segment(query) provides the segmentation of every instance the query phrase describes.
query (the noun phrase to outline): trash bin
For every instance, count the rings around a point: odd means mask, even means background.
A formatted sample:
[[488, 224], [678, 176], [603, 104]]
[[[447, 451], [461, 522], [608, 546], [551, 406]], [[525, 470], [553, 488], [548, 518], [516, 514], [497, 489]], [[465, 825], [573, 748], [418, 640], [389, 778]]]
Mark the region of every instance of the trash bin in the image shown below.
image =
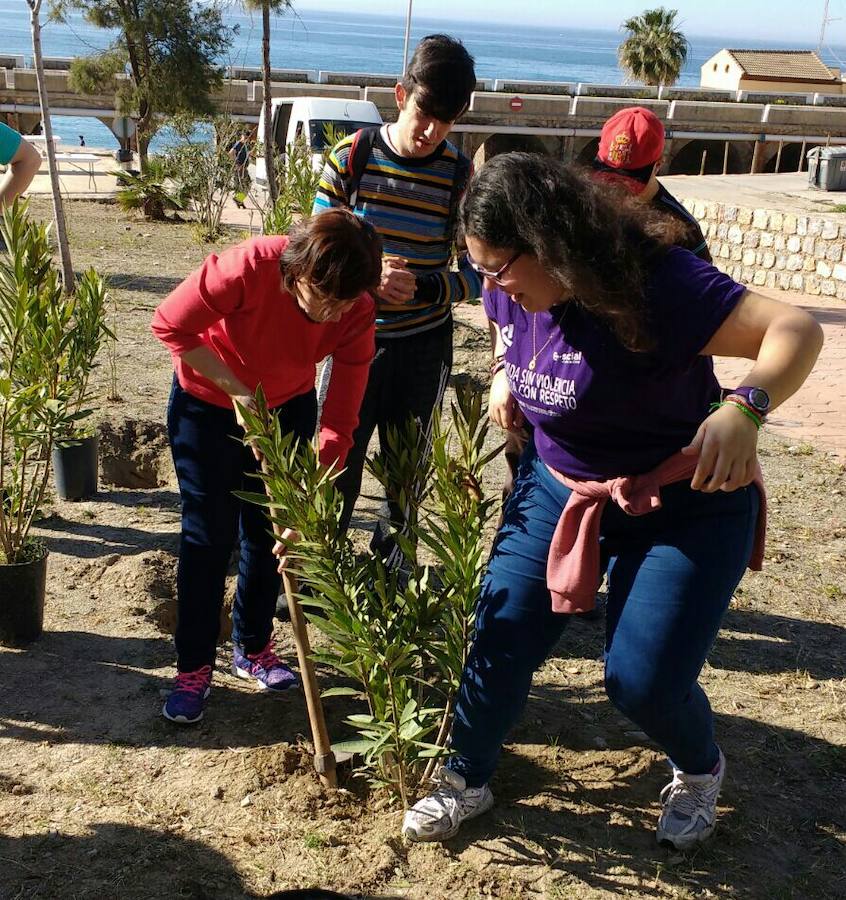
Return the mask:
[[846, 146], [834, 146], [830, 147], [816, 147], [807, 152], [808, 164], [808, 178], [810, 186], [824, 191], [846, 191]]

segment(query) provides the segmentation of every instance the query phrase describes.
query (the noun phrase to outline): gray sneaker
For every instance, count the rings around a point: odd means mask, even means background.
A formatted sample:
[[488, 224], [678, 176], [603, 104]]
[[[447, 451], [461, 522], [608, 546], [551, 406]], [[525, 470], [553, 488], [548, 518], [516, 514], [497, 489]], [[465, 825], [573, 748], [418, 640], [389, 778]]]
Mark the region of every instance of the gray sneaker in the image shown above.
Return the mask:
[[672, 782], [665, 786], [660, 795], [663, 807], [657, 829], [657, 839], [659, 843], [670, 844], [678, 850], [685, 850], [708, 839], [716, 828], [716, 807], [727, 764], [720, 750], [717, 774], [691, 775], [674, 768]]
[[405, 815], [402, 828], [403, 835], [411, 841], [417, 842], [446, 840], [457, 834], [462, 822], [480, 815], [490, 809], [494, 802], [492, 793], [487, 785], [477, 788], [468, 788], [462, 776], [444, 767], [440, 767], [434, 776], [438, 787], [433, 793], [417, 802]]

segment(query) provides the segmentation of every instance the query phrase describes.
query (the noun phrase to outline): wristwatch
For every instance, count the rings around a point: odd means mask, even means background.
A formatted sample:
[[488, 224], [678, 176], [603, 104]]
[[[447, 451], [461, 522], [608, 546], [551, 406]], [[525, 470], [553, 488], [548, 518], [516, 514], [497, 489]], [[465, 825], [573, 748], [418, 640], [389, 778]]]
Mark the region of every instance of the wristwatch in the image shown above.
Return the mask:
[[764, 389], [750, 386], [740, 386], [728, 392], [728, 396], [734, 395], [743, 398], [752, 410], [756, 412], [763, 417], [768, 413], [770, 406], [770, 398], [768, 393]]

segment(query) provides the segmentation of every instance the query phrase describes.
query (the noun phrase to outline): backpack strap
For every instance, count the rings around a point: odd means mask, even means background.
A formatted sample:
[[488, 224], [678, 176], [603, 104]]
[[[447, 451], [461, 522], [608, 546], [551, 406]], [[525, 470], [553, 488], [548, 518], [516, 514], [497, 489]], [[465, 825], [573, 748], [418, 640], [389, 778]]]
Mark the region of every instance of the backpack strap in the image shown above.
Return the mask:
[[358, 130], [354, 135], [351, 143], [347, 166], [347, 174], [344, 180], [349, 208], [354, 209], [356, 205], [361, 180], [381, 126], [375, 126]]
[[447, 223], [447, 234], [451, 243], [454, 242], [459, 203], [465, 191], [472, 172], [472, 164], [468, 158], [459, 152], [455, 162], [454, 175], [450, 196], [450, 202], [449, 215]]

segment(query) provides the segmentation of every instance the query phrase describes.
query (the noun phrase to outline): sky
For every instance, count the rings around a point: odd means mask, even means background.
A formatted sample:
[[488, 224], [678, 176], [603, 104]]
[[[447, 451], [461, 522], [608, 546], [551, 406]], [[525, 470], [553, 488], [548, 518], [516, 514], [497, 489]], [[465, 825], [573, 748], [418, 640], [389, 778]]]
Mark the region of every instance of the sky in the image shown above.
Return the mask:
[[[589, 28], [618, 28], [622, 21], [647, 9], [662, 5], [678, 10], [682, 30], [694, 35], [761, 38], [817, 44], [823, 17], [824, 0], [603, 0], [596, 2], [581, 0], [532, 0], [522, 3], [509, 0], [419, 0], [412, 0], [414, 17], [476, 20], [484, 16], [489, 21]], [[409, 0], [358, 0], [352, 7], [359, 13], [406, 15]], [[830, 0], [830, 16], [840, 20], [828, 24], [827, 43], [846, 45], [846, 0]], [[345, 0], [294, 0], [294, 7], [303, 10], [343, 10]]]

